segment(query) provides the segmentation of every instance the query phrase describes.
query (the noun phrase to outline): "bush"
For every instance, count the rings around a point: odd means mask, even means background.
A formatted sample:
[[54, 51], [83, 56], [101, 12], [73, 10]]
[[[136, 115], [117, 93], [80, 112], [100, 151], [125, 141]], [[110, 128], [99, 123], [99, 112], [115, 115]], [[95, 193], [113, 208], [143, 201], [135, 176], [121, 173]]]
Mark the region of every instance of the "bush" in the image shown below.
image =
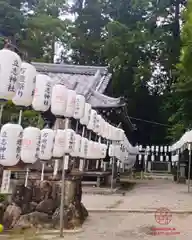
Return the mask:
[[0, 203], [6, 200], [6, 195], [4, 194], [0, 194]]

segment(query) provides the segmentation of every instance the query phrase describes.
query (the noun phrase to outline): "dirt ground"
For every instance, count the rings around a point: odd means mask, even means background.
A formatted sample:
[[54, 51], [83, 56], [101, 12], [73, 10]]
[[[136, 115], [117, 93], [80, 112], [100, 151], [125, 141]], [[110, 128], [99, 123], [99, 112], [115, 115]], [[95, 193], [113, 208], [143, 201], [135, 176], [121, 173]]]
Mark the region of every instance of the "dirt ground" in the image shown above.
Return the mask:
[[[192, 212], [192, 193], [187, 193], [187, 185], [179, 185], [174, 183], [169, 180], [149, 180], [142, 184], [137, 184], [131, 191], [127, 192], [125, 196], [119, 195], [99, 195], [83, 194], [83, 202], [89, 211], [89, 217], [85, 223], [81, 232], [74, 234], [65, 234], [65, 239], [70, 240], [97, 240], [101, 238], [104, 240], [138, 240], [142, 239], [144, 240], [159, 239], [164, 240], [178, 239], [187, 240], [192, 239], [192, 214], [185, 213], [188, 211]], [[185, 211], [184, 214], [169, 214], [169, 225], [162, 225], [158, 223], [160, 218], [155, 217], [155, 213], [158, 208], [167, 208], [172, 211], [176, 210]], [[148, 210], [154, 210], [154, 213], [131, 213], [125, 211], [130, 209], [139, 211]], [[58, 240], [60, 238], [45, 234], [41, 239], [54, 239]], [[96, 210], [100, 210], [102, 209], [111, 209], [118, 212], [93, 212]], [[122, 213], [117, 210], [122, 210], [125, 209]], [[28, 238], [19, 238], [23, 240]]]
[[127, 192], [125, 196], [119, 195], [99, 195], [83, 194], [83, 201], [88, 210], [97, 209], [110, 208], [121, 209], [144, 210], [154, 210], [154, 212], [157, 208], [164, 207], [168, 208], [171, 210], [175, 210], [192, 211], [192, 186], [191, 189], [191, 193], [187, 193], [187, 185], [177, 184], [169, 180], [158, 179], [154, 180], [148, 180], [143, 183], [137, 184], [135, 186], [131, 191]]
[[[139, 239], [148, 240], [156, 239], [163, 240], [170, 240], [174, 239], [183, 240], [191, 240], [192, 236], [192, 228], [191, 226], [192, 216], [186, 215], [173, 215], [171, 223], [167, 226], [160, 226], [156, 222], [153, 214], [143, 214], [137, 213], [135, 214], [131, 213], [127, 214], [123, 213], [91, 213], [89, 218], [82, 228], [84, 229], [81, 233], [73, 234], [65, 234], [65, 239], [70, 240], [96, 240], [100, 239], [105, 240], [141, 240]], [[166, 234], [170, 234], [171, 232], [170, 228], [173, 228], [172, 235], [167, 236]], [[48, 239], [48, 236], [44, 235], [43, 239]], [[151, 235], [160, 232], [161, 235]], [[60, 238], [55, 238], [57, 240]]]

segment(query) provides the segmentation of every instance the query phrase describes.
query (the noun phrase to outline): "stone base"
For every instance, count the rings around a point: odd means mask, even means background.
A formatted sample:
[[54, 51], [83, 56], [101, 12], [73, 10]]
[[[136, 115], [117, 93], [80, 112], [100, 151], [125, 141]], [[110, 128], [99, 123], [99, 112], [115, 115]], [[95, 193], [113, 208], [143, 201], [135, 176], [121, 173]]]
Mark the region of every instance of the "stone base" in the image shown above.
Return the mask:
[[[110, 176], [107, 176], [106, 184], [107, 186], [111, 186], [112, 176], [113, 175], [108, 175]], [[117, 179], [118, 178], [114, 177], [113, 182], [113, 188], [116, 188], [117, 184]]]
[[182, 184], [186, 184], [186, 178], [184, 177], [179, 177], [178, 182], [178, 183]]
[[[56, 228], [59, 226], [61, 186], [61, 182], [57, 181], [32, 181], [28, 187], [24, 187], [24, 185], [17, 185], [13, 193], [11, 203], [4, 202], [0, 204], [0, 223], [3, 224], [5, 229], [11, 229], [15, 228], [24, 229], [33, 227], [38, 228]], [[81, 202], [82, 189], [81, 188], [81, 181], [80, 177], [75, 179], [67, 179], [65, 182], [64, 223], [64, 228], [69, 229], [73, 229], [81, 226], [88, 215], [88, 213], [86, 209]]]

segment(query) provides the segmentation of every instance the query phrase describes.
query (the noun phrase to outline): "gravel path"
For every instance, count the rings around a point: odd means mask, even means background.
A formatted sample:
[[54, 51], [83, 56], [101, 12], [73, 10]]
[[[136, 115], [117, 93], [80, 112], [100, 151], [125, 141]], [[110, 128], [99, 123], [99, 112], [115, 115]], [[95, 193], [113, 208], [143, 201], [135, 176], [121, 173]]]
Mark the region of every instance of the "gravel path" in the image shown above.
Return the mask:
[[[100, 213], [92, 213], [89, 218], [84, 225], [82, 233], [72, 234], [64, 234], [66, 240], [100, 240], [98, 239], [107, 240], [141, 240], [139, 239], [148, 240], [156, 239], [159, 240], [191, 240], [192, 234], [192, 228], [191, 226], [192, 216], [186, 215], [172, 215], [172, 222], [167, 226], [161, 226], [156, 223], [154, 216], [154, 214], [132, 214]], [[59, 240], [59, 238], [54, 238], [46, 235], [42, 238], [47, 240], [52, 239]], [[167, 230], [168, 226], [170, 228], [174, 228], [172, 235], [167, 236], [166, 234], [171, 232]], [[161, 235], [157, 236], [154, 236], [151, 234], [157, 232], [161, 232]], [[159, 228], [167, 228], [162, 230], [156, 230]]]
[[146, 210], [150, 210], [154, 209], [154, 212], [157, 208], [164, 207], [168, 208], [171, 210], [175, 210], [192, 211], [192, 187], [191, 189], [191, 193], [187, 193], [187, 185], [177, 184], [167, 180], [150, 180], [142, 184], [138, 184], [129, 192], [125, 196], [119, 195], [95, 195], [83, 194], [83, 202], [88, 209], [99, 209], [108, 208], [119, 209]]
[[[154, 239], [161, 240], [191, 240], [192, 236], [192, 214], [172, 214], [170, 225], [161, 225], [156, 222], [155, 217], [155, 212], [157, 208], [163, 207], [172, 210], [179, 210], [192, 211], [192, 193], [187, 193], [187, 185], [179, 185], [170, 181], [162, 180], [149, 180], [149, 181], [138, 185], [124, 196], [120, 195], [99, 195], [83, 194], [83, 202], [88, 209], [121, 209], [154, 210], [154, 213], [125, 213], [105, 212], [95, 213], [90, 211], [89, 217], [83, 226], [82, 232], [74, 234], [65, 234], [65, 240], [98, 240], [100, 239], [105, 240], [150, 240]], [[47, 240], [52, 239], [58, 240], [60, 238], [48, 235], [44, 235], [42, 238]], [[170, 235], [171, 231], [167, 229], [172, 229], [172, 235]], [[155, 236], [151, 234], [161, 234]]]

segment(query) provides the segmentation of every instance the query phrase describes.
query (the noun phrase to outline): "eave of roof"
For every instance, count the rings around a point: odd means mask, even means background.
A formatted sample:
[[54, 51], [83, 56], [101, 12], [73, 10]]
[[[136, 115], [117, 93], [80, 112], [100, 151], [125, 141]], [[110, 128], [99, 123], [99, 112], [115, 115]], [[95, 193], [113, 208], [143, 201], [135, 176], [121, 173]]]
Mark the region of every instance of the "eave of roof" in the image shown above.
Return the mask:
[[101, 76], [108, 74], [107, 68], [106, 66], [102, 67], [104, 66], [87, 66], [79, 65], [61, 64], [44, 63], [38, 62], [32, 62], [32, 63], [36, 68], [38, 71], [42, 72], [61, 73], [76, 74], [91, 75], [95, 75], [97, 71], [100, 71]]
[[[74, 65], [64, 64], [59, 64], [43, 63], [31, 62], [36, 67], [37, 71], [42, 73], [46, 73], [56, 82], [62, 82], [67, 87], [75, 90], [78, 94], [82, 94], [86, 97], [86, 101], [90, 103], [93, 108], [101, 109], [102, 108], [126, 108], [125, 100], [121, 97], [117, 98], [110, 97], [103, 94], [111, 78], [111, 74], [108, 74], [107, 67], [87, 66]], [[130, 128], [133, 129], [133, 126], [128, 115], [126, 110], [126, 114], [124, 115], [124, 119], [126, 118]]]

